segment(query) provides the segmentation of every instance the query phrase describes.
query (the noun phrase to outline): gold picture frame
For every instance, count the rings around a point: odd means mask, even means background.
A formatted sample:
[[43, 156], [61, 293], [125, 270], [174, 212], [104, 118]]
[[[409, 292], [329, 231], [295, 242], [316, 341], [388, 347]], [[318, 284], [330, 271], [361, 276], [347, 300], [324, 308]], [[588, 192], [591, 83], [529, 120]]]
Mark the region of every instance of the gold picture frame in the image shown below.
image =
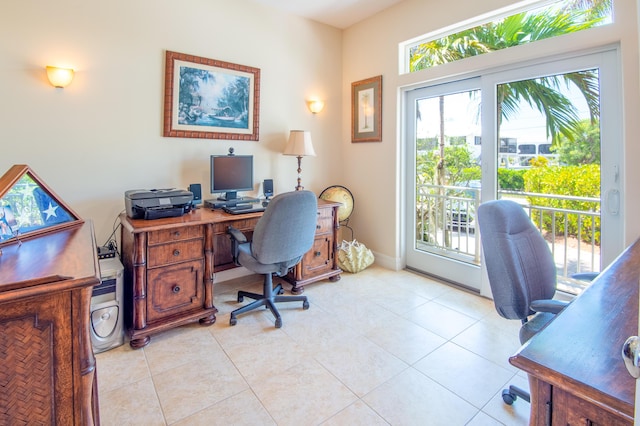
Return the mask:
[[166, 51], [164, 105], [164, 137], [175, 137], [257, 141], [259, 137], [260, 87], [260, 69], [252, 67], [170, 51]]
[[378, 142], [382, 141], [382, 75], [374, 77], [352, 83], [351, 100], [352, 98], [352, 109], [351, 113], [352, 119], [352, 142]]

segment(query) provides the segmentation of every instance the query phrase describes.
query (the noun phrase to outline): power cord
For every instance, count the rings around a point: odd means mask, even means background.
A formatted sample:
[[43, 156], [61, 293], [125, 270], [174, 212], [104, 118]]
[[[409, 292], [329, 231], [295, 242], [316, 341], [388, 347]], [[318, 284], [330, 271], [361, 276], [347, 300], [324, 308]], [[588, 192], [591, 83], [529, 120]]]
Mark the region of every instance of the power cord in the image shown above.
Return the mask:
[[114, 221], [112, 233], [108, 237], [106, 242], [101, 246], [97, 247], [98, 259], [114, 258], [119, 255], [118, 246], [116, 238], [117, 234], [116, 235], [117, 230], [121, 227], [121, 223], [119, 220], [120, 215], [118, 215]]

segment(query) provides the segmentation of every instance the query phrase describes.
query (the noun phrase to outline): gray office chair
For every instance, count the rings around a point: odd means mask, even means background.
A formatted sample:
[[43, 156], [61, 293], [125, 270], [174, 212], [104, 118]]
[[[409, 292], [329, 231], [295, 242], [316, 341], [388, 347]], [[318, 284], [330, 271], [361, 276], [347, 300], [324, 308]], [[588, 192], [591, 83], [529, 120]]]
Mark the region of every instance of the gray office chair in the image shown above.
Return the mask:
[[234, 262], [254, 272], [264, 275], [263, 294], [239, 291], [237, 298], [238, 302], [242, 302], [245, 296], [255, 300], [255, 301], [231, 312], [230, 325], [236, 325], [238, 315], [264, 306], [270, 309], [275, 318], [275, 328], [283, 326], [281, 316], [274, 303], [301, 301], [304, 309], [309, 309], [309, 304], [306, 296], [282, 296], [282, 285], [273, 286], [272, 275], [283, 276], [302, 259], [303, 255], [311, 249], [315, 236], [317, 221], [317, 199], [314, 193], [309, 191], [296, 191], [277, 195], [271, 201], [254, 229], [252, 240], [248, 241], [243, 233], [230, 226], [228, 232], [231, 236]]
[[[522, 320], [519, 336], [522, 345], [549, 323], [568, 303], [552, 299], [556, 290], [556, 266], [551, 252], [547, 243], [521, 206], [511, 200], [497, 200], [481, 204], [477, 212], [482, 244], [488, 276], [496, 310], [503, 318]], [[531, 400], [527, 392], [512, 385], [502, 392], [503, 401], [510, 405], [519, 397], [529, 402]], [[595, 274], [583, 274], [578, 278], [585, 279], [593, 278]]]

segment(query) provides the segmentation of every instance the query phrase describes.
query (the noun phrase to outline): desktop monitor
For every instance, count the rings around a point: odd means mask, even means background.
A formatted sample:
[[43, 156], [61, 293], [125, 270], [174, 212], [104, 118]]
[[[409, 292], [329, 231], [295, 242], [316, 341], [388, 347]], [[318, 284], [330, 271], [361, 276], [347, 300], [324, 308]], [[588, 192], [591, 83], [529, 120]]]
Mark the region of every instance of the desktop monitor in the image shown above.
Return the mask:
[[253, 156], [249, 155], [211, 155], [210, 169], [211, 185], [211, 193], [220, 193], [219, 200], [232, 200], [237, 198], [237, 192], [244, 191], [252, 191], [254, 186], [253, 177]]

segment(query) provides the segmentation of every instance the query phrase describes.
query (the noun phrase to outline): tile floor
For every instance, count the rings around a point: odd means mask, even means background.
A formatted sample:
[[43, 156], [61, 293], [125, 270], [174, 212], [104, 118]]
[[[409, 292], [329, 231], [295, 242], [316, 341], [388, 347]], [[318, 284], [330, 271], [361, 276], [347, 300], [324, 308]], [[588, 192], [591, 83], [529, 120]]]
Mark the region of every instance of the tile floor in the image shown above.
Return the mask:
[[219, 311], [216, 324], [208, 327], [192, 324], [153, 336], [149, 346], [133, 351], [128, 344], [97, 355], [101, 420], [103, 425], [448, 425], [528, 425], [529, 404], [518, 399], [511, 408], [502, 403], [501, 391], [506, 384], [512, 383], [527, 388], [526, 375], [511, 366], [507, 360], [518, 348], [518, 323], [500, 318], [489, 300], [408, 271], [390, 271], [375, 265], [358, 274], [344, 273], [338, 282], [323, 281], [304, 288], [311, 305], [309, 310], [303, 310], [300, 303], [279, 304], [284, 326], [276, 330], [269, 310], [261, 310], [239, 316], [237, 326], [229, 327], [229, 312], [238, 307], [236, 292], [239, 288], [255, 291], [261, 289], [261, 278], [257, 276], [244, 277], [216, 284], [215, 304]]

